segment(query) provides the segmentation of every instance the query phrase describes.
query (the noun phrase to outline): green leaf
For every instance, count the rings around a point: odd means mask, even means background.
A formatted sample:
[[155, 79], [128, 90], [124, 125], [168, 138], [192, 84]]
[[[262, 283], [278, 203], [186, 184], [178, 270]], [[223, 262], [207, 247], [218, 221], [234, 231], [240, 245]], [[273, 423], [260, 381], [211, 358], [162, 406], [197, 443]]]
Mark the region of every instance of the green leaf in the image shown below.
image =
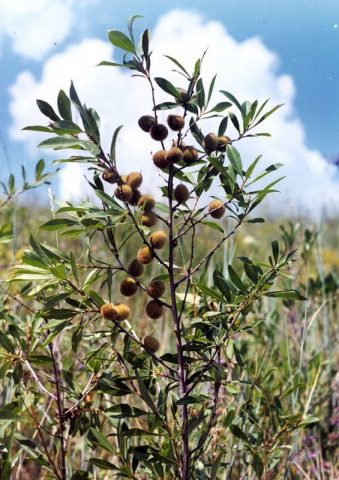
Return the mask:
[[116, 451], [108, 441], [106, 436], [100, 432], [100, 431], [93, 428], [90, 428], [90, 430], [91, 434], [95, 437], [96, 441], [96, 442], [100, 447], [114, 455], [116, 454]]
[[143, 32], [142, 37], [142, 49], [145, 56], [147, 59], [149, 52], [150, 34], [149, 30], [147, 29]]
[[60, 90], [58, 96], [57, 101], [58, 109], [60, 114], [63, 119], [68, 121], [72, 121], [71, 101], [63, 90]]
[[0, 345], [8, 352], [14, 355], [15, 355], [15, 350], [14, 346], [8, 336], [9, 335], [2, 332], [0, 332]]
[[210, 84], [209, 91], [208, 90], [207, 105], [208, 105], [210, 100], [213, 93], [214, 88], [217, 75], [214, 75], [214, 76]]
[[254, 126], [256, 126], [262, 122], [271, 115], [277, 110], [283, 106], [285, 104], [279, 104], [277, 105], [267, 112], [256, 122]]
[[258, 162], [262, 157], [262, 155], [260, 155], [255, 158], [255, 159], [250, 165], [246, 171], [245, 173], [245, 177], [246, 179], [250, 177], [254, 170]]
[[231, 120], [233, 125], [240, 135], [240, 127], [239, 122], [236, 116], [233, 112], [229, 112], [229, 117]]
[[27, 126], [21, 129], [24, 131], [33, 131], [44, 132], [53, 133], [53, 131], [51, 128], [42, 126], [35, 125], [31, 126]]
[[227, 155], [233, 166], [235, 172], [242, 176], [242, 164], [240, 155], [236, 148], [230, 145], [227, 145]]
[[82, 132], [82, 129], [77, 125], [71, 121], [67, 120], [59, 120], [53, 124], [53, 129], [55, 129], [60, 130], [59, 134], [68, 134], [72, 135], [77, 134]]
[[229, 92], [222, 90], [219, 91], [224, 95], [234, 104], [235, 104], [242, 114], [243, 116], [243, 110], [241, 105], [234, 95]]
[[155, 82], [157, 83], [159, 87], [167, 93], [175, 97], [175, 98], [179, 98], [180, 96], [179, 92], [172, 84], [172, 83], [165, 79], [160, 77], [156, 77], [155, 79], [154, 77]]
[[264, 296], [269, 297], [282, 298], [286, 299], [303, 300], [308, 300], [305, 297], [300, 294], [295, 290], [285, 290], [283, 291], [274, 291], [266, 292], [265, 291]]
[[217, 287], [220, 292], [224, 295], [228, 302], [231, 302], [232, 297], [231, 296], [231, 292], [229, 287], [222, 273], [217, 270], [216, 269], [213, 273], [213, 278], [215, 286]]
[[240, 427], [234, 424], [231, 424], [230, 427], [229, 427], [233, 435], [242, 440], [246, 442], [248, 442], [247, 436], [246, 435], [240, 428]]
[[[99, 458], [95, 458], [93, 457], [89, 459], [89, 463], [90, 465], [94, 465], [99, 468], [105, 470], [115, 470], [113, 471], [119, 470], [116, 466], [109, 462], [105, 460]], [[131, 478], [126, 475], [123, 476], [126, 478]]]
[[62, 218], [56, 218], [58, 219], [53, 219], [48, 221], [40, 227], [41, 230], [52, 231], [58, 230], [70, 227], [71, 226], [78, 225], [78, 222], [70, 219]]
[[228, 108], [232, 106], [233, 105], [229, 102], [220, 102], [214, 106], [210, 111], [221, 112]]
[[172, 57], [167, 55], [163, 55], [170, 60], [177, 66], [188, 76], [189, 76], [189, 74], [185, 68], [179, 63], [179, 61]]
[[108, 32], [109, 41], [116, 47], [131, 53], [135, 54], [135, 48], [131, 40], [122, 32], [118, 31], [113, 31], [113, 30]]
[[241, 292], [245, 292], [246, 291], [246, 287], [231, 265], [229, 265], [228, 268], [228, 270], [230, 278], [234, 284], [235, 285], [236, 285]]
[[57, 115], [53, 109], [48, 103], [43, 100], [38, 100], [40, 99], [36, 100], [38, 107], [42, 113], [53, 121], [57, 121], [60, 120], [59, 116]]
[[45, 167], [45, 161], [42, 159], [40, 159], [37, 163], [35, 169], [35, 179], [38, 180], [40, 179], [42, 174]]
[[122, 124], [121, 126], [117, 127], [113, 134], [110, 150], [110, 157], [113, 163], [115, 162], [116, 154], [116, 144], [118, 135], [123, 126]]

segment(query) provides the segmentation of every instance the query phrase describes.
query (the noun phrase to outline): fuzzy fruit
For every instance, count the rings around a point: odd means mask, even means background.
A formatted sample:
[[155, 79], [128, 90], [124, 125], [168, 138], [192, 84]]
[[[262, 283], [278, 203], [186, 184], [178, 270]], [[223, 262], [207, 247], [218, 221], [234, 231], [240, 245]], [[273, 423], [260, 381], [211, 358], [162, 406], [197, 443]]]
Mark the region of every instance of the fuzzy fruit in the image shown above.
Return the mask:
[[197, 150], [194, 147], [190, 146], [186, 146], [188, 147], [184, 147], [183, 154], [183, 159], [185, 163], [190, 164], [198, 160], [199, 154]]
[[110, 170], [105, 170], [102, 175], [102, 179], [107, 182], [111, 184], [112, 184], [116, 183], [118, 179], [118, 175], [112, 171]]
[[137, 259], [133, 259], [129, 264], [127, 269], [128, 273], [135, 277], [138, 277], [142, 275], [144, 271], [144, 267], [142, 263]]
[[221, 151], [225, 151], [226, 149], [226, 145], [230, 143], [231, 141], [231, 139], [227, 136], [219, 136], [218, 139], [218, 150]]
[[131, 296], [135, 294], [138, 288], [136, 281], [132, 278], [131, 277], [127, 277], [121, 282], [120, 287], [120, 291], [122, 295], [127, 296]]
[[150, 243], [154, 249], [161, 249], [165, 246], [167, 239], [167, 235], [164, 230], [160, 230], [152, 233], [150, 237]]
[[129, 201], [130, 205], [135, 206], [137, 205], [141, 197], [141, 193], [138, 189], [134, 189], [133, 191], [133, 195], [131, 199]]
[[141, 117], [140, 117], [138, 121], [138, 124], [141, 129], [146, 132], [149, 132], [152, 126], [156, 124], [156, 121], [154, 117], [149, 115], [145, 115]]
[[150, 195], [149, 195], [146, 194], [141, 196], [138, 202], [138, 206], [144, 211], [146, 212], [150, 212], [154, 207], [155, 206], [155, 202], [154, 198]]
[[154, 256], [152, 249], [147, 246], [140, 248], [137, 253], [137, 260], [143, 264], [147, 264], [149, 263], [153, 260]]
[[213, 218], [219, 219], [224, 215], [225, 211], [225, 207], [224, 202], [220, 201], [222, 200], [214, 199], [209, 203], [208, 210]]
[[213, 152], [214, 151], [218, 148], [218, 137], [213, 133], [208, 133], [210, 134], [206, 135], [203, 141], [203, 146], [206, 152], [209, 153]]
[[168, 124], [172, 131], [178, 131], [180, 130], [184, 127], [185, 123], [185, 121], [183, 117], [179, 115], [173, 115], [173, 114], [168, 116], [167, 121]]
[[141, 217], [140, 221], [141, 225], [148, 227], [151, 227], [155, 225], [157, 221], [157, 215], [152, 211], [148, 212], [145, 212]]
[[122, 303], [118, 303], [120, 304], [115, 304], [114, 307], [116, 309], [117, 313], [116, 321], [121, 321], [125, 320], [129, 317], [130, 313], [130, 310], [128, 306]]
[[168, 130], [166, 126], [162, 124], [154, 124], [150, 129], [150, 134], [153, 139], [157, 141], [162, 141], [166, 139], [168, 135]]
[[165, 290], [165, 284], [163, 281], [159, 280], [152, 280], [149, 285], [147, 289], [147, 292], [150, 297], [154, 299], [158, 299], [159, 298], [164, 294]]
[[144, 347], [154, 353], [160, 348], [160, 344], [158, 340], [154, 337], [149, 335], [145, 337], [143, 343]]
[[112, 304], [106, 304], [102, 305], [100, 310], [102, 317], [106, 320], [116, 320], [118, 314], [116, 309], [114, 305]]
[[136, 189], [139, 188], [142, 182], [143, 178], [141, 173], [139, 172], [132, 172], [128, 174], [126, 180], [126, 184], [130, 186], [132, 189]]
[[115, 189], [115, 196], [120, 200], [126, 201], [126, 202], [130, 201], [133, 196], [133, 191], [131, 187], [128, 185], [124, 184], [119, 186]]
[[155, 319], [159, 318], [162, 316], [163, 312], [163, 306], [156, 300], [151, 300], [146, 306], [146, 313], [150, 318]]
[[171, 164], [177, 163], [181, 161], [183, 157], [183, 154], [180, 148], [176, 147], [173, 147], [167, 152], [166, 157], [167, 161]]
[[153, 156], [153, 161], [156, 166], [161, 169], [165, 169], [169, 167], [170, 162], [168, 161], [166, 156], [167, 154], [166, 150], [158, 150]]
[[174, 197], [178, 203], [183, 203], [187, 201], [189, 199], [190, 195], [188, 188], [184, 185], [182, 184], [178, 184], [180, 185], [177, 185], [174, 191]]

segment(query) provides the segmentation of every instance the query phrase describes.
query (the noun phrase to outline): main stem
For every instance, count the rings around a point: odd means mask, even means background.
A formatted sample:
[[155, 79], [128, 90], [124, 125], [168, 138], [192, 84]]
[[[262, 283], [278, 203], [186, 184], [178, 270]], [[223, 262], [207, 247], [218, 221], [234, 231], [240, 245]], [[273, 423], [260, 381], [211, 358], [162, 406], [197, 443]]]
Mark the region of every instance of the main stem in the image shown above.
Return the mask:
[[[170, 167], [168, 182], [169, 210], [169, 219], [168, 223], [169, 233], [169, 256], [168, 267], [170, 288], [171, 300], [171, 308], [174, 324], [174, 330], [176, 338], [176, 345], [178, 361], [178, 372], [181, 396], [183, 396], [187, 393], [186, 373], [184, 363], [182, 336], [182, 332], [180, 322], [180, 316], [178, 312], [176, 300], [176, 288], [174, 274], [174, 252], [173, 211], [173, 166]], [[181, 405], [182, 421], [181, 436], [183, 445], [181, 463], [181, 480], [189, 480], [190, 460], [189, 440], [188, 421], [188, 413], [187, 404]]]

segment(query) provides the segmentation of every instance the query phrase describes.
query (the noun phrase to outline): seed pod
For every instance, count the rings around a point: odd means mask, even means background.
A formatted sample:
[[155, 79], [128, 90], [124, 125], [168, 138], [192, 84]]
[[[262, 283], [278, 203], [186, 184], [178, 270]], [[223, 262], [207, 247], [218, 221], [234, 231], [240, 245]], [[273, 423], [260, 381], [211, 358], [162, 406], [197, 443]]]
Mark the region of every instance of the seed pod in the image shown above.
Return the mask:
[[174, 197], [177, 201], [179, 203], [183, 203], [187, 201], [189, 199], [190, 195], [188, 188], [183, 184], [178, 184], [180, 185], [177, 185], [174, 191]]
[[136, 189], [139, 188], [142, 182], [143, 178], [141, 173], [139, 172], [132, 172], [127, 175], [126, 182], [132, 189]]
[[131, 199], [129, 200], [129, 204], [133, 206], [136, 206], [138, 203], [141, 197], [141, 193], [138, 189], [134, 189], [133, 191], [133, 195]]
[[143, 264], [147, 264], [149, 263], [153, 260], [154, 256], [152, 249], [147, 246], [140, 248], [137, 253], [137, 260]]
[[117, 310], [113, 304], [105, 304], [103, 305], [102, 305], [100, 310], [102, 317], [106, 320], [116, 320], [118, 314]]
[[164, 247], [168, 237], [165, 231], [161, 230], [160, 230], [153, 232], [150, 237], [150, 242], [154, 249], [161, 249]]
[[153, 209], [155, 205], [155, 202], [154, 198], [150, 195], [146, 194], [141, 196], [138, 202], [138, 205], [143, 211], [148, 212], [152, 210]]
[[227, 136], [219, 136], [218, 139], [218, 151], [225, 151], [226, 149], [226, 145], [230, 143], [231, 141], [231, 139]]
[[209, 153], [213, 152], [214, 151], [218, 148], [218, 137], [213, 133], [208, 133], [210, 134], [206, 135], [203, 141], [203, 146], [206, 152]]
[[156, 121], [154, 117], [149, 115], [145, 115], [141, 117], [140, 117], [138, 121], [138, 124], [141, 129], [146, 132], [149, 132], [152, 126], [156, 124]]
[[143, 343], [144, 347], [154, 353], [160, 348], [160, 344], [158, 340], [154, 337], [149, 335], [145, 337]]
[[180, 130], [184, 127], [185, 123], [185, 121], [183, 117], [179, 115], [173, 115], [173, 114], [168, 116], [167, 121], [168, 124], [172, 131], [178, 131]]
[[138, 277], [142, 275], [144, 271], [144, 267], [142, 263], [137, 259], [135, 259], [131, 261], [127, 269], [130, 274], [135, 277]]
[[183, 157], [183, 154], [180, 148], [176, 147], [173, 147], [167, 152], [166, 157], [167, 161], [171, 164], [177, 163], [181, 161]]
[[131, 296], [135, 294], [138, 288], [136, 281], [132, 278], [131, 277], [127, 277], [121, 282], [120, 287], [120, 292], [125, 296]]
[[102, 175], [102, 179], [107, 182], [111, 184], [113, 184], [117, 182], [118, 180], [118, 176], [117, 174], [110, 170], [105, 170]]
[[141, 225], [148, 227], [151, 227], [155, 225], [157, 221], [157, 215], [152, 211], [148, 212], [145, 212], [141, 217], [140, 221]]
[[162, 124], [154, 124], [150, 129], [150, 134], [153, 139], [157, 141], [162, 141], [166, 139], [168, 135], [168, 130], [166, 126]]
[[224, 214], [226, 209], [225, 208], [224, 202], [218, 199], [214, 199], [209, 203], [208, 210], [212, 217], [218, 219], [220, 219]]
[[126, 201], [126, 202], [130, 201], [133, 196], [133, 191], [131, 187], [128, 185], [124, 184], [119, 186], [115, 189], [115, 196], [120, 200]]
[[185, 163], [190, 164], [198, 160], [199, 154], [197, 150], [194, 147], [190, 146], [186, 146], [188, 147], [184, 147], [183, 155], [183, 159]]
[[163, 295], [165, 291], [165, 284], [163, 281], [159, 280], [152, 280], [148, 286], [147, 291], [148, 294], [151, 298], [156, 299], [160, 298]]
[[156, 319], [161, 317], [163, 313], [163, 306], [156, 300], [151, 300], [146, 306], [146, 312], [149, 317], [153, 319]]
[[165, 169], [169, 167], [170, 163], [167, 159], [166, 157], [167, 153], [166, 150], [158, 150], [153, 156], [153, 161], [156, 166], [161, 169]]
[[125, 320], [129, 317], [130, 313], [130, 310], [128, 306], [122, 303], [118, 303], [120, 304], [115, 304], [114, 306], [117, 312], [117, 316], [115, 320], [117, 321], [121, 321]]

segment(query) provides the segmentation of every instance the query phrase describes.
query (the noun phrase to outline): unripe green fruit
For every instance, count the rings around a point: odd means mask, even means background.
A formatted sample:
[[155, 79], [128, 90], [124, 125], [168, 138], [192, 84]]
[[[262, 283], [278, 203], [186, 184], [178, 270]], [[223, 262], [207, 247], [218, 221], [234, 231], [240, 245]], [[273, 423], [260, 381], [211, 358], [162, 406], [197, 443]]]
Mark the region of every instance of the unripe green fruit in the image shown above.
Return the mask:
[[150, 195], [149, 195], [146, 194], [141, 196], [138, 202], [138, 206], [144, 211], [146, 212], [150, 212], [154, 207], [155, 206], [155, 202], [154, 198]]
[[148, 227], [151, 227], [155, 225], [157, 221], [157, 215], [152, 211], [148, 212], [145, 212], [141, 217], [140, 221], [141, 225]]
[[149, 132], [152, 126], [156, 124], [156, 121], [154, 117], [149, 115], [145, 115], [141, 117], [140, 117], [138, 121], [138, 124], [141, 129], [146, 132]]
[[150, 130], [150, 134], [153, 139], [157, 141], [162, 141], [166, 139], [168, 135], [168, 130], [166, 126], [162, 124], [156, 124], [152, 126]]
[[116, 183], [118, 179], [118, 175], [112, 171], [110, 170], [105, 170], [102, 175], [102, 179], [107, 182], [111, 184], [112, 184]]
[[154, 353], [160, 348], [160, 344], [158, 340], [154, 337], [149, 335], [144, 338], [143, 344], [145, 347], [147, 349]]
[[226, 209], [225, 208], [224, 202], [220, 201], [222, 200], [215, 199], [211, 201], [208, 207], [208, 210], [210, 214], [213, 218], [220, 219], [224, 214]]
[[183, 157], [183, 154], [180, 148], [176, 147], [173, 147], [167, 152], [166, 157], [167, 161], [171, 164], [177, 163], [181, 161]]
[[231, 141], [231, 139], [227, 136], [219, 136], [218, 139], [218, 150], [221, 151], [225, 151], [226, 149], [226, 145], [230, 143]]
[[133, 195], [131, 199], [129, 200], [129, 204], [133, 206], [136, 206], [138, 203], [141, 197], [141, 193], [138, 189], [134, 189], [133, 191]]
[[115, 189], [115, 196], [120, 200], [126, 201], [126, 202], [130, 201], [133, 196], [133, 191], [131, 187], [128, 185], [124, 184], [119, 186]]
[[153, 156], [153, 161], [156, 166], [161, 169], [165, 169], [169, 167], [170, 163], [167, 158], [167, 154], [166, 150], [158, 150]]
[[203, 141], [203, 146], [206, 152], [209, 153], [213, 152], [214, 151], [218, 148], [218, 137], [213, 133], [208, 133], [210, 134], [206, 135]]
[[163, 312], [163, 306], [156, 300], [151, 300], [146, 306], [146, 313], [150, 318], [155, 319], [159, 318], [162, 316]]
[[131, 296], [135, 294], [138, 288], [136, 281], [132, 278], [131, 277], [127, 277], [121, 282], [120, 287], [120, 292], [125, 296]]
[[116, 320], [117, 315], [117, 311], [114, 305], [112, 304], [106, 304], [102, 305], [100, 310], [102, 317], [106, 320]]
[[127, 269], [130, 274], [135, 277], [138, 277], [142, 275], [144, 271], [144, 265], [137, 259], [135, 259], [131, 261]]
[[194, 147], [190, 146], [186, 146], [188, 147], [184, 147], [183, 154], [183, 159], [185, 163], [190, 164], [198, 160], [199, 154], [197, 150]]
[[183, 203], [187, 201], [189, 199], [190, 195], [188, 188], [184, 185], [182, 184], [178, 184], [180, 185], [177, 185], [174, 191], [174, 197], [178, 203]]
[[159, 298], [164, 294], [165, 290], [165, 284], [163, 281], [159, 280], [152, 280], [149, 285], [147, 289], [147, 292], [150, 297], [154, 299], [158, 299]]
[[179, 115], [169, 115], [167, 119], [167, 122], [172, 131], [179, 131], [184, 127], [185, 123], [185, 121], [183, 117]]
[[162, 230], [158, 230], [160, 231], [153, 232], [150, 237], [150, 244], [156, 249], [160, 249], [164, 247], [166, 243], [167, 239], [167, 234]]
[[137, 189], [141, 185], [143, 178], [141, 173], [139, 172], [132, 172], [128, 174], [126, 180], [126, 184], [130, 186], [133, 189]]
[[149, 263], [153, 260], [154, 256], [152, 249], [147, 246], [140, 248], [137, 253], [137, 260], [143, 264], [147, 264]]

